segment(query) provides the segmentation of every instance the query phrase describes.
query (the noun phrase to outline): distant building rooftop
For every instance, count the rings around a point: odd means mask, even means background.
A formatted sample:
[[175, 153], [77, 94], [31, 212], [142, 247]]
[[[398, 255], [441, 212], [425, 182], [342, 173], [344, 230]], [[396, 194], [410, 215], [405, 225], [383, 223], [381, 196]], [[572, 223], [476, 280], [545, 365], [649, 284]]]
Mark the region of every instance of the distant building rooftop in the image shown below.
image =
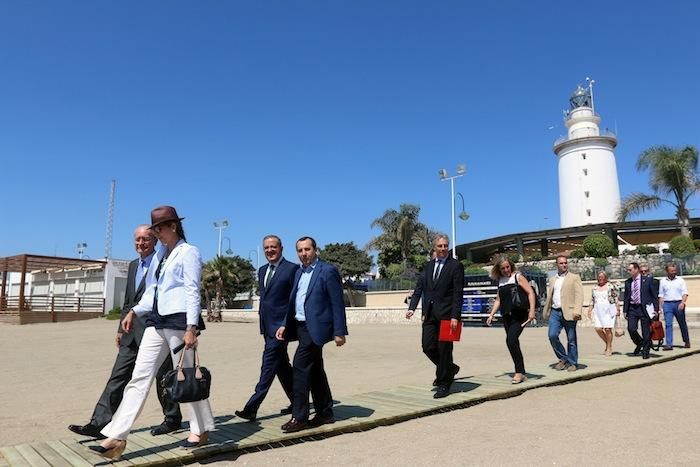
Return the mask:
[[[668, 241], [675, 236], [681, 234], [677, 219], [672, 219], [634, 221], [615, 223], [592, 224], [581, 226], [509, 234], [468, 243], [464, 243], [457, 246], [457, 254], [459, 258], [482, 263], [489, 262], [494, 255], [501, 253], [512, 253], [516, 252], [525, 257], [535, 254], [546, 256], [569, 252], [574, 249], [581, 248], [583, 240], [589, 235], [597, 233], [602, 233], [611, 237], [616, 248], [621, 243], [629, 243], [633, 245], [654, 244]], [[700, 238], [700, 228], [692, 227], [693, 237]], [[700, 225], [700, 218], [692, 218], [690, 222], [691, 226]]]

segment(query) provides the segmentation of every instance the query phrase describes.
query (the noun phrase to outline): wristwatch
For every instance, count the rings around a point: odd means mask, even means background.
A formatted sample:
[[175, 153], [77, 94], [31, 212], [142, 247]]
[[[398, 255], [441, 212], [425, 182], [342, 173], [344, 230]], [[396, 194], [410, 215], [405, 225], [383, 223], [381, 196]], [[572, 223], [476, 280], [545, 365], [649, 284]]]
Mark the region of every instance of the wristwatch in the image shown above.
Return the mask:
[[186, 327], [186, 331], [191, 331], [196, 333], [197, 329], [197, 326], [195, 325], [189, 325]]

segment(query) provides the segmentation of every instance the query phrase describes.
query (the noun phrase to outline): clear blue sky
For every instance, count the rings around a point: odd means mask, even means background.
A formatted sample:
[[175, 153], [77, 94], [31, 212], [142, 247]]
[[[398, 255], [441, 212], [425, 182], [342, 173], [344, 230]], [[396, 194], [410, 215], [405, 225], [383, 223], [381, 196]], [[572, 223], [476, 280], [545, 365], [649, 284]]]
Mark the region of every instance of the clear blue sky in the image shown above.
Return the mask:
[[[437, 170], [466, 163], [468, 174], [456, 182], [472, 218], [457, 225], [459, 242], [559, 225], [557, 167], [551, 144], [564, 130], [561, 117], [571, 91], [589, 75], [596, 80], [596, 109], [603, 117], [602, 127], [618, 127], [620, 143], [616, 152], [622, 194], [648, 189], [646, 174], [636, 174], [633, 164], [641, 150], [655, 144], [700, 146], [698, 2], [686, 2], [437, 1], [285, 1], [0, 2], [0, 256], [24, 253], [75, 256], [75, 244], [86, 241], [90, 258], [103, 257], [110, 180], [117, 179], [113, 257], [132, 258], [132, 227], [148, 220], [151, 208], [165, 203], [178, 207], [190, 242], [200, 247], [206, 260], [216, 254], [217, 234], [211, 222], [227, 218], [231, 226], [225, 232], [235, 253], [246, 257], [267, 233], [279, 233], [287, 247], [286, 257], [294, 259], [293, 241], [301, 235], [312, 235], [321, 243], [353, 241], [362, 246], [377, 232], [370, 229], [371, 220], [402, 203], [419, 203], [426, 224], [450, 233], [449, 184], [439, 182]], [[651, 212], [645, 218], [671, 217], [671, 209]]]

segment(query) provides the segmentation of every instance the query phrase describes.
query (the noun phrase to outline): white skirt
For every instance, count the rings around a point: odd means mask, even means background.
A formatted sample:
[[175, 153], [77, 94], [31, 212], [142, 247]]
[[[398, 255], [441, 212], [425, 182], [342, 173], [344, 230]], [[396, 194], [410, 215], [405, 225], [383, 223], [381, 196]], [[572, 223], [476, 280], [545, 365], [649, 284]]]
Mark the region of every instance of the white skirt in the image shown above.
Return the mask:
[[607, 302], [600, 303], [596, 303], [594, 307], [594, 311], [593, 315], [594, 321], [594, 326], [597, 328], [614, 328], [614, 324], [617, 311], [615, 304], [611, 304]]

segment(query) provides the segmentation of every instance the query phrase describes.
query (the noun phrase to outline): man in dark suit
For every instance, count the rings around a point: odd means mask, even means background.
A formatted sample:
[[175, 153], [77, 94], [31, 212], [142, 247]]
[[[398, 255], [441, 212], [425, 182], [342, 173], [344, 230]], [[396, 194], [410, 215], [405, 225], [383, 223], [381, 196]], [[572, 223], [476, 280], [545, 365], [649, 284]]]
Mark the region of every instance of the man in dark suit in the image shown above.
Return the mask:
[[439, 342], [440, 320], [450, 320], [450, 326], [455, 331], [461, 324], [461, 312], [463, 296], [464, 268], [462, 264], [449, 256], [449, 238], [445, 235], [439, 235], [434, 239], [435, 258], [427, 263], [418, 281], [410, 303], [406, 318], [411, 319], [422, 296], [422, 348], [424, 353], [436, 366], [436, 378], [432, 385], [438, 386], [433, 398], [447, 397], [450, 387], [460, 367], [453, 363], [453, 342]]
[[[156, 241], [147, 225], [140, 225], [134, 232], [135, 249], [140, 256], [129, 264], [125, 297], [116, 337], [118, 352], [110, 377], [92, 415], [90, 422], [85, 425], [68, 425], [69, 430], [78, 434], [102, 439], [104, 436], [100, 432], [111, 420], [122, 399], [125, 386], [130, 381], [135, 364], [139, 346], [145, 329], [144, 321], [139, 318], [134, 319], [132, 332], [125, 333], [120, 325], [126, 313], [138, 303], [147, 287], [147, 279], [151, 280], [148, 273], [149, 267], [156, 267], [158, 263], [154, 249]], [[153, 436], [171, 432], [180, 428], [182, 418], [178, 404], [166, 399], [159, 387], [158, 395], [165, 417], [164, 422], [150, 431]], [[173, 368], [171, 359], [167, 358], [157, 374], [156, 383], [160, 387], [160, 380], [165, 373]]]
[[[647, 310], [651, 310], [653, 306], [654, 315], [658, 315], [658, 301], [657, 297], [658, 293], [654, 285], [652, 278], [648, 276], [643, 276], [640, 272], [640, 267], [638, 263], [632, 261], [627, 268], [630, 277], [625, 281], [624, 301], [623, 309], [625, 317], [628, 321], [628, 329], [630, 337], [636, 346], [634, 351], [634, 355], [642, 354], [643, 359], [648, 359], [651, 346], [651, 339], [650, 332], [651, 318]], [[639, 322], [641, 325], [642, 335], [640, 336], [638, 329]]]
[[[276, 336], [278, 340], [298, 338], [299, 343], [293, 361], [293, 400], [292, 419], [281, 426], [283, 431], [289, 433], [329, 423], [334, 423], [333, 401], [323, 363], [322, 349], [325, 343], [332, 341], [338, 346], [345, 345], [347, 329], [342, 283], [338, 270], [332, 265], [318, 259], [316, 241], [310, 237], [301, 237], [296, 244], [297, 254], [303, 265], [296, 273], [291, 295], [286, 324], [277, 330]], [[309, 392], [313, 396], [315, 417], [309, 421]]]
[[[260, 377], [253, 394], [241, 411], [234, 411], [237, 416], [251, 421], [255, 420], [258, 409], [266, 396], [275, 377], [277, 377], [291, 403], [293, 399], [293, 374], [287, 351], [287, 342], [276, 339], [275, 334], [280, 327], [285, 326], [294, 279], [299, 266], [284, 259], [282, 255], [283, 248], [280, 238], [274, 235], [268, 235], [263, 240], [263, 250], [269, 263], [258, 270], [258, 282], [260, 294], [259, 319], [260, 323], [260, 332], [265, 340]], [[291, 413], [291, 407], [281, 410], [282, 415]]]

